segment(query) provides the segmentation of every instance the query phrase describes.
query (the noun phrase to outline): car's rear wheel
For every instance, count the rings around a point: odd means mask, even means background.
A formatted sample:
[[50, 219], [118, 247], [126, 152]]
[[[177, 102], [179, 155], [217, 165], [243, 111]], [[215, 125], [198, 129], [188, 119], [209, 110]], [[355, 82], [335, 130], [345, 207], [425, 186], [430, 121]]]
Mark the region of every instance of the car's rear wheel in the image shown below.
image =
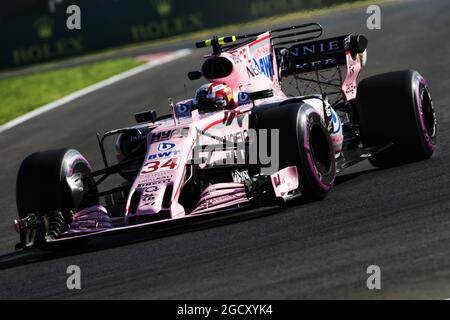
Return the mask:
[[372, 146], [393, 143], [391, 147], [369, 159], [372, 164], [377, 167], [385, 168], [428, 159], [432, 156], [436, 148], [436, 119], [432, 99], [425, 80], [417, 71], [408, 70], [388, 73], [375, 76], [365, 79], [358, 85], [358, 93], [356, 103], [359, 118], [362, 141], [365, 146]]

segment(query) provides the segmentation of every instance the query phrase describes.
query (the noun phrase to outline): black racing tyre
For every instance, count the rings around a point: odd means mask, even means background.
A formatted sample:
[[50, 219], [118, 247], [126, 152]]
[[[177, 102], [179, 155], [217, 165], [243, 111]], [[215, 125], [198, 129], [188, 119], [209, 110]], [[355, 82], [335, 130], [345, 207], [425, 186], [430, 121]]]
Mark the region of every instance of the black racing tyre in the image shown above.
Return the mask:
[[20, 167], [17, 179], [16, 192], [16, 200], [20, 219], [29, 213], [42, 212], [54, 210], [65, 211], [78, 209], [79, 203], [74, 207], [67, 189], [64, 184], [65, 177], [70, 176], [75, 173], [87, 174], [91, 171], [90, 166], [86, 159], [77, 151], [73, 149], [62, 149], [35, 153], [27, 157], [22, 163]]
[[296, 165], [299, 174], [300, 184], [299, 190], [302, 194], [303, 198], [309, 201], [313, 201], [323, 199], [329, 192], [333, 188], [336, 176], [336, 170], [335, 155], [329, 132], [327, 129], [323, 120], [317, 111], [309, 105], [302, 103], [291, 103], [283, 106], [267, 109], [258, 116], [258, 129], [279, 129], [279, 170], [286, 167]]
[[[65, 178], [77, 173], [86, 174], [91, 172], [91, 168], [87, 160], [77, 151], [73, 149], [61, 149], [34, 153], [27, 157], [21, 164], [17, 178], [16, 191], [16, 201], [19, 218], [23, 218], [32, 213], [44, 213], [53, 212], [55, 223], [62, 224], [70, 211], [75, 210], [87, 204], [85, 199], [76, 202], [75, 204], [69, 188], [65, 182]], [[61, 212], [63, 215], [55, 216], [55, 212]], [[65, 228], [62, 225], [58, 228]]]
[[378, 75], [365, 79], [359, 83], [356, 104], [362, 141], [365, 146], [377, 146], [393, 142], [393, 145], [384, 151], [368, 159], [374, 167], [386, 168], [428, 159], [432, 156], [436, 148], [436, 119], [432, 99], [425, 79], [416, 71], [408, 70], [394, 72]]

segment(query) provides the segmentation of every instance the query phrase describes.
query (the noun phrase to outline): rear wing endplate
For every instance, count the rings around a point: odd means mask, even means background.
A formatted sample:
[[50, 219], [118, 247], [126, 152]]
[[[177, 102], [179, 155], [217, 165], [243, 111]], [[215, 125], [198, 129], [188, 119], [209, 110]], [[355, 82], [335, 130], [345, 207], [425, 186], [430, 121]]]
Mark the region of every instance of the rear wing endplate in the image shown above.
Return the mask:
[[275, 47], [278, 63], [282, 76], [286, 76], [337, 67], [347, 65], [347, 51], [355, 58], [357, 54], [363, 53], [366, 49], [369, 41], [362, 35], [356, 35], [350, 34], [347, 35], [294, 45], [288, 48], [280, 47]]

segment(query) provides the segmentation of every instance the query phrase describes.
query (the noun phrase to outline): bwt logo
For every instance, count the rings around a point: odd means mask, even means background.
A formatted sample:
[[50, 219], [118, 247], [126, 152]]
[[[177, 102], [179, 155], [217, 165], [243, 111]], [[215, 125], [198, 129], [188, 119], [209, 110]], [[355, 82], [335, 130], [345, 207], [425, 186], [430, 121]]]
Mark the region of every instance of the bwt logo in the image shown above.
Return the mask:
[[173, 149], [176, 145], [172, 143], [160, 143], [158, 147], [158, 151], [167, 151]]
[[158, 159], [167, 158], [171, 156], [178, 156], [180, 155], [180, 151], [176, 150], [178, 151], [172, 151], [160, 152], [155, 154], [151, 154], [148, 156], [148, 160], [153, 160]]

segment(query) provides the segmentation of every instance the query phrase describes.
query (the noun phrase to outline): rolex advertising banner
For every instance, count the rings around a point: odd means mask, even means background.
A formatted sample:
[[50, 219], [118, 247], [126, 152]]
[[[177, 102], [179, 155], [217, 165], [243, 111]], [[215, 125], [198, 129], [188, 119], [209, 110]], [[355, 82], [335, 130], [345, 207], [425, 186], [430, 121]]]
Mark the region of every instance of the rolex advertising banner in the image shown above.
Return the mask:
[[0, 32], [1, 38], [0, 69], [8, 69], [75, 56], [103, 49], [168, 37], [207, 28], [248, 21], [276, 14], [288, 13], [297, 10], [322, 7], [346, 1], [332, 0], [228, 0], [221, 1], [213, 0], [19, 0], [11, 1], [7, 0], [0, 3]]

